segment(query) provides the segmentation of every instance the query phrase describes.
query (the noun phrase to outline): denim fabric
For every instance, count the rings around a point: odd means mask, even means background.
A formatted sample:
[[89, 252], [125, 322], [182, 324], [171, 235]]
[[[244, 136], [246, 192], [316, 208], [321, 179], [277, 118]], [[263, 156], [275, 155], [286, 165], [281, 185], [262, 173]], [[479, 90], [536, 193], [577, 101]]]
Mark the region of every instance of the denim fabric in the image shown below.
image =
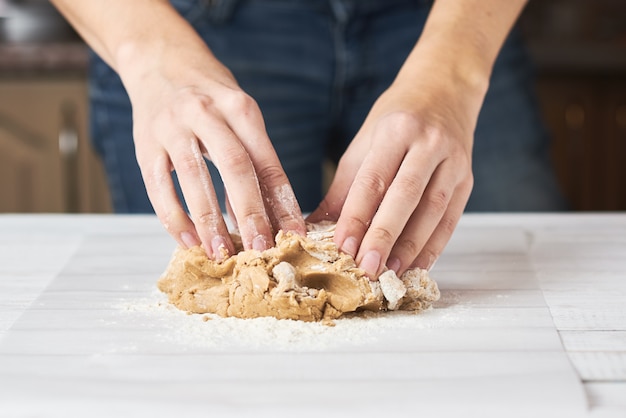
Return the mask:
[[[322, 163], [326, 157], [337, 161], [359, 128], [375, 100], [390, 84], [421, 32], [430, 8], [428, 0], [172, 0], [172, 4], [195, 28], [216, 55], [234, 74], [239, 83], [258, 103], [265, 119], [267, 130], [304, 211], [313, 211], [322, 197]], [[565, 208], [549, 163], [548, 152], [549, 141], [541, 124], [532, 90], [532, 71], [518, 36], [514, 33], [507, 41], [495, 65], [489, 91], [480, 115], [475, 137], [474, 164], [475, 186], [467, 209], [490, 211], [556, 210]], [[134, 153], [130, 104], [119, 78], [102, 60], [92, 54], [91, 79], [92, 132], [96, 148], [104, 159], [116, 212], [151, 212], [152, 208], [147, 198]], [[217, 171], [211, 167], [218, 194], [223, 201], [223, 189]]]

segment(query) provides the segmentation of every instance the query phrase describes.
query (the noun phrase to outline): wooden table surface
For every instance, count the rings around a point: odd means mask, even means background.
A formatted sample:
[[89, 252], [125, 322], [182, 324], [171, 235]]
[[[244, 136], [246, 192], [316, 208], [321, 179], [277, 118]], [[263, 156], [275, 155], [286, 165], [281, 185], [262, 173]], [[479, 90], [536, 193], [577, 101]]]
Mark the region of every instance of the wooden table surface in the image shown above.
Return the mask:
[[385, 314], [337, 321], [335, 327], [276, 320], [203, 319], [201, 315], [186, 315], [170, 307], [154, 286], [175, 247], [154, 216], [72, 215], [0, 215], [0, 417], [144, 416], [279, 416], [283, 415], [318, 416], [323, 413], [347, 416], [376, 416], [399, 413], [426, 413], [438, 416], [626, 417], [626, 214], [468, 214], [463, 217], [453, 239], [431, 273], [443, 292], [434, 309], [418, 314]]

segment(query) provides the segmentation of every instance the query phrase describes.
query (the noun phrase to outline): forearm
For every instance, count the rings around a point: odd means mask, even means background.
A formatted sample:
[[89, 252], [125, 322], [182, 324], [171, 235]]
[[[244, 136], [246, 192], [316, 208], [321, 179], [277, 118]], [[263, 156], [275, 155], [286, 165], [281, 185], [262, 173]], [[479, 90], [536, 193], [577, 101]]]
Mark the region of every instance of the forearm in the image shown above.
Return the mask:
[[433, 71], [449, 81], [463, 85], [470, 91], [475, 92], [481, 101], [487, 89], [493, 65], [505, 39], [524, 6], [528, 0], [437, 0], [434, 4], [420, 39], [406, 61], [399, 74], [400, 79], [410, 80], [414, 74]]
[[[168, 78], [177, 78], [176, 70], [183, 61], [186, 65], [185, 77], [189, 79], [194, 70], [205, 71], [213, 66], [223, 72], [206, 45], [187, 21], [180, 16], [167, 0], [91, 0], [87, 1], [73, 0], [52, 0], [56, 7], [60, 10], [86, 41], [106, 62], [119, 73], [127, 88], [137, 86], [135, 81], [155, 71]], [[170, 66], [172, 74], [162, 74], [169, 71]]]

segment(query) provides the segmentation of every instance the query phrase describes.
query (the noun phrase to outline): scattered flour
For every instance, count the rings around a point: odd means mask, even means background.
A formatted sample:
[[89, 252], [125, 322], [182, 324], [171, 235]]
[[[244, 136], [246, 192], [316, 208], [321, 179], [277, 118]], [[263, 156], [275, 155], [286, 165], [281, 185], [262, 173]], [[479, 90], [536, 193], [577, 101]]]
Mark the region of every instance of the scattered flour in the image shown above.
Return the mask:
[[155, 331], [160, 342], [174, 344], [183, 350], [196, 351], [200, 350], [237, 352], [254, 351], [308, 351], [351, 350], [359, 346], [369, 346], [378, 342], [384, 342], [386, 332], [401, 329], [425, 329], [441, 326], [441, 318], [431, 318], [435, 311], [431, 309], [418, 313], [399, 311], [379, 313], [363, 312], [334, 320], [334, 327], [318, 322], [308, 322], [293, 320], [279, 320], [272, 317], [245, 319], [230, 317], [226, 318], [210, 314], [188, 314], [169, 304], [165, 295], [156, 291], [150, 297], [123, 301], [113, 308], [123, 316], [122, 321], [135, 323], [143, 328], [149, 328]]

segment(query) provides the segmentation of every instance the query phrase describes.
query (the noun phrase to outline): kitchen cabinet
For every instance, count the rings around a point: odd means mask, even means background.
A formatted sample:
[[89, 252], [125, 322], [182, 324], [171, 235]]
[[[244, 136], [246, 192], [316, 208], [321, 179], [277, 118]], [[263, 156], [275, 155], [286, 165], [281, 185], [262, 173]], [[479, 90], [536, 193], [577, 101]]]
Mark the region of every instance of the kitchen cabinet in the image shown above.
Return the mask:
[[553, 140], [552, 151], [556, 172], [565, 193], [575, 210], [626, 210], [626, 18], [626, 2], [618, 0], [531, 0], [519, 22], [528, 41], [529, 50], [537, 68], [537, 88], [544, 118]]
[[0, 81], [0, 212], [110, 212], [109, 197], [101, 163], [94, 154], [89, 141], [88, 126], [87, 84], [84, 75], [49, 77], [40, 76], [24, 77], [3, 77]]
[[556, 171], [564, 191], [575, 210], [626, 210], [626, 78], [611, 76], [544, 74], [538, 79], [538, 90], [544, 117], [553, 138], [552, 152]]

